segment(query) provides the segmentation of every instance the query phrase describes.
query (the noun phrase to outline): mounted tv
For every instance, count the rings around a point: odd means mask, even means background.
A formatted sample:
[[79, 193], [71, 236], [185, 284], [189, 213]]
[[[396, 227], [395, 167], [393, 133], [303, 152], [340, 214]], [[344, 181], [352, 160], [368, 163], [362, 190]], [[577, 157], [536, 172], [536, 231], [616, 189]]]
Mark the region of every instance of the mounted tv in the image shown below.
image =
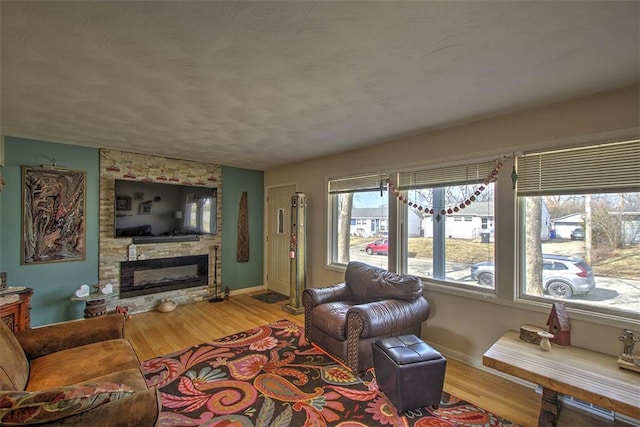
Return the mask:
[[217, 233], [217, 189], [213, 188], [169, 183], [143, 182], [115, 179], [115, 215], [114, 238], [133, 238], [134, 243], [153, 243], [167, 241], [189, 241], [198, 240], [200, 235], [213, 235]]

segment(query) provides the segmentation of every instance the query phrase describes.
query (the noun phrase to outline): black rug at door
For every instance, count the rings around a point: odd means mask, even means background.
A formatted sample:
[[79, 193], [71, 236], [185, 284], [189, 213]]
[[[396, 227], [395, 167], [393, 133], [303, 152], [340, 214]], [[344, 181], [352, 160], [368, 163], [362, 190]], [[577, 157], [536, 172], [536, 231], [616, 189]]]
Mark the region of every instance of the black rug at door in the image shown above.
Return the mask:
[[283, 301], [289, 299], [289, 297], [272, 291], [267, 292], [263, 294], [255, 295], [252, 297], [255, 298], [264, 302], [269, 303], [274, 303]]

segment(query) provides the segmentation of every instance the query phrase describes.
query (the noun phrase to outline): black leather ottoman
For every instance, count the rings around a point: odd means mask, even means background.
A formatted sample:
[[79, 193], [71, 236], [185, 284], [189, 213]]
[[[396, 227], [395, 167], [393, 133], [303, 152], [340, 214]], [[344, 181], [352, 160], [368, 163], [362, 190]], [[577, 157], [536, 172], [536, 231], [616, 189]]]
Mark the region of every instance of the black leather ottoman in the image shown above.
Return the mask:
[[446, 359], [439, 353], [415, 335], [406, 335], [378, 340], [372, 345], [374, 365], [377, 381], [380, 389], [394, 405], [401, 416], [405, 410], [428, 406], [439, 407], [443, 388], [446, 365]]

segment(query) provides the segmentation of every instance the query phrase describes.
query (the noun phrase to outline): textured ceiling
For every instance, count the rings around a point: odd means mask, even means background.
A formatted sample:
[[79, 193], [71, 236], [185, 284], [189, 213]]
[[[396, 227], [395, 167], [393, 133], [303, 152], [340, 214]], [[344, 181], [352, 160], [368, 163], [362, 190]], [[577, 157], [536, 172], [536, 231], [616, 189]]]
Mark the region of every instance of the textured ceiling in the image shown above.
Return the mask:
[[8, 135], [95, 147], [101, 147], [259, 169], [357, 148], [407, 134], [443, 127], [629, 85], [639, 81], [639, 2], [517, 2], [513, 1], [333, 2], [286, 1], [282, 2], [74, 1], [2, 1], [1, 6], [1, 132]]

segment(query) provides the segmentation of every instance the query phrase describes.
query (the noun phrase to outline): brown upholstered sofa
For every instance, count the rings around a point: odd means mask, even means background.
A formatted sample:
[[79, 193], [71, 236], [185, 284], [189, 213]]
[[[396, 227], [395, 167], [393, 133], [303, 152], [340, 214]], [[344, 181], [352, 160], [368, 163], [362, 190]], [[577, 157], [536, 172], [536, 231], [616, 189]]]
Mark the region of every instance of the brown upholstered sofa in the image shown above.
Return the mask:
[[345, 282], [330, 287], [320, 288], [308, 288], [303, 291], [302, 299], [305, 310], [305, 334], [307, 339], [316, 344], [344, 363], [356, 373], [362, 373], [373, 366], [372, 343], [381, 338], [411, 334], [421, 337], [421, 323], [429, 317], [429, 304], [422, 294], [423, 284], [418, 277], [398, 274], [360, 262], [349, 262], [345, 274]]
[[160, 410], [159, 394], [155, 388], [148, 388], [141, 370], [139, 361], [129, 341], [124, 338], [124, 317], [118, 314], [61, 323], [14, 333], [0, 321], [0, 425], [42, 424], [72, 426], [152, 426], [156, 424]]

